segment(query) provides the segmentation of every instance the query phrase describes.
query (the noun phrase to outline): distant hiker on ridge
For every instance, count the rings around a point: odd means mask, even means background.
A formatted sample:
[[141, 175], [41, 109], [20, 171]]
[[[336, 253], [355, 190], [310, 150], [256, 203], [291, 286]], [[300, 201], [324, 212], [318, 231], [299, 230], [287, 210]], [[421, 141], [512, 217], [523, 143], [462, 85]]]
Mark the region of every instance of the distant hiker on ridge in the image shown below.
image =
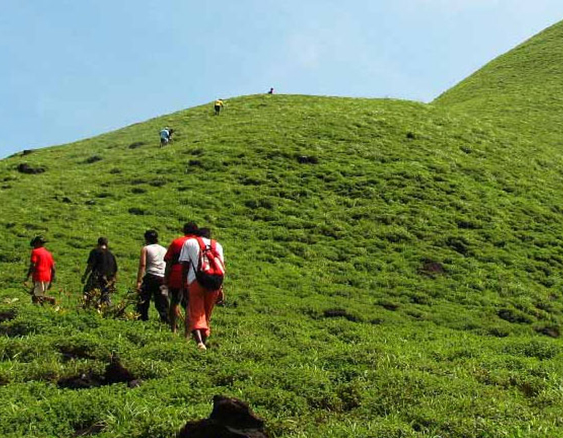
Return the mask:
[[[173, 240], [169, 246], [164, 259], [166, 263], [166, 267], [164, 283], [168, 288], [170, 301], [169, 318], [171, 329], [173, 333], [177, 333], [177, 319], [179, 315], [179, 307], [180, 303], [186, 312], [188, 292], [183, 289], [184, 285], [182, 275], [182, 265], [179, 258], [183, 245], [187, 239], [194, 238], [198, 230], [198, 226], [192, 222], [184, 223], [183, 230], [183, 236]], [[188, 316], [187, 311], [185, 314], [185, 335], [187, 339], [190, 333], [189, 329]]]
[[148, 316], [151, 296], [153, 299], [157, 310], [160, 316], [161, 322], [168, 323], [168, 307], [169, 303], [167, 293], [163, 283], [166, 263], [164, 259], [166, 252], [166, 248], [158, 244], [158, 233], [153, 230], [149, 230], [144, 233], [145, 244], [141, 251], [137, 277], [136, 289], [139, 295], [139, 300], [137, 308], [141, 320], [146, 321], [150, 318]]
[[270, 88], [267, 94], [271, 94], [270, 95], [274, 94], [274, 88], [272, 88], [274, 87]]
[[24, 284], [28, 288], [28, 281], [30, 276], [32, 276], [33, 286], [31, 290], [32, 302], [42, 304], [46, 301], [52, 304], [55, 304], [55, 299], [46, 295], [47, 290], [51, 288], [52, 283], [55, 279], [55, 263], [51, 253], [43, 246], [46, 242], [42, 236], [36, 236], [31, 240], [30, 244], [33, 248], [31, 253], [30, 264]]
[[214, 104], [214, 115], [218, 116], [224, 106], [224, 103], [222, 99], [217, 99]]
[[162, 147], [168, 144], [172, 141], [172, 136], [174, 132], [174, 130], [170, 128], [166, 127], [160, 131], [160, 143], [161, 147]]
[[183, 263], [183, 275], [189, 296], [188, 304], [189, 324], [189, 330], [193, 335], [198, 349], [207, 350], [206, 343], [210, 333], [210, 320], [214, 306], [222, 297], [222, 285], [225, 272], [223, 249], [219, 243], [209, 238], [199, 236], [185, 241], [180, 254], [179, 261]]
[[114, 255], [108, 248], [108, 239], [104, 237], [100, 237], [97, 243], [97, 247], [90, 252], [87, 262], [87, 266], [81, 280], [85, 285], [83, 290], [84, 296], [84, 308], [88, 307], [96, 296], [96, 291], [100, 293], [99, 302], [94, 304], [98, 307], [111, 304], [110, 294], [115, 291], [115, 285], [117, 277], [118, 266]]

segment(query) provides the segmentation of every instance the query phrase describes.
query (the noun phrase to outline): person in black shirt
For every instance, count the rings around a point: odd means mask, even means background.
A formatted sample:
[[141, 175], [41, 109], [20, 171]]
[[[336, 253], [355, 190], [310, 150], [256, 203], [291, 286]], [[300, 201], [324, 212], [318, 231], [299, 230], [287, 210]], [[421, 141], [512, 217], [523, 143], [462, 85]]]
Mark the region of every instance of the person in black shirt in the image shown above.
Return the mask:
[[114, 255], [108, 248], [108, 239], [104, 237], [99, 237], [97, 247], [92, 250], [89, 255], [86, 269], [81, 280], [85, 284], [83, 289], [84, 299], [84, 307], [88, 307], [95, 299], [97, 308], [111, 304], [110, 294], [114, 292], [118, 269], [116, 260]]

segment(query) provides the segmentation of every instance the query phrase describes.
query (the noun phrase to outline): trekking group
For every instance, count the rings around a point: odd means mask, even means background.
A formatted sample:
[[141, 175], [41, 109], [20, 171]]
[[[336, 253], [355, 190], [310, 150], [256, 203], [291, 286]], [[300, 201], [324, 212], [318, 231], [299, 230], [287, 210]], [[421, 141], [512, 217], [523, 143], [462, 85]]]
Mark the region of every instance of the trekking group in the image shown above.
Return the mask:
[[[214, 306], [224, 300], [223, 283], [225, 272], [223, 249], [221, 244], [211, 238], [211, 231], [207, 228], [199, 228], [194, 222], [187, 222], [183, 228], [183, 236], [173, 240], [167, 249], [159, 244], [158, 233], [154, 230], [149, 230], [144, 233], [145, 245], [141, 248], [135, 288], [138, 296], [136, 309], [140, 320], [145, 321], [149, 319], [150, 300], [153, 300], [161, 321], [170, 325], [172, 331], [176, 334], [178, 321], [182, 317], [181, 306], [184, 310], [184, 327], [186, 340], [192, 335], [199, 349], [205, 350], [210, 331], [210, 320]], [[95, 248], [90, 251], [85, 271], [81, 279], [83, 285], [83, 308], [91, 307], [102, 308], [111, 304], [111, 295], [115, 291], [118, 269], [116, 258], [108, 247], [108, 238], [100, 237]], [[31, 290], [32, 302], [40, 304], [47, 302], [53, 304], [56, 300], [46, 294], [55, 278], [55, 263], [52, 255], [43, 245], [47, 242], [40, 235], [31, 240], [32, 249], [30, 263], [24, 284], [32, 277], [33, 283]]]
[[[172, 331], [176, 334], [178, 320], [181, 316], [180, 305], [185, 311], [184, 322], [186, 339], [192, 335], [200, 349], [206, 349], [206, 342], [210, 332], [210, 319], [214, 306], [224, 300], [224, 296], [222, 284], [225, 272], [223, 249], [221, 245], [211, 238], [211, 231], [207, 228], [199, 228], [195, 223], [189, 222], [183, 226], [183, 236], [172, 241], [168, 248], [161, 246], [158, 239], [158, 233], [154, 230], [149, 230], [144, 233], [145, 244], [141, 250], [135, 288], [138, 294], [137, 311], [141, 320], [145, 321], [149, 319], [150, 300], [153, 300], [161, 321], [170, 324]], [[83, 284], [83, 308], [94, 306], [99, 309], [111, 305], [111, 295], [115, 292], [118, 269], [117, 260], [108, 247], [108, 238], [100, 237], [95, 248], [90, 251], [87, 261], [87, 265], [81, 280]], [[24, 284], [28, 288], [28, 281], [31, 276], [34, 283], [30, 291], [33, 303], [42, 304], [46, 302], [54, 304], [56, 300], [46, 294], [55, 278], [55, 263], [51, 253], [43, 246], [46, 242], [41, 236], [37, 236], [29, 243], [33, 247], [29, 267]], [[166, 127], [159, 131], [161, 148], [173, 141], [174, 129]], [[213, 106], [215, 116], [219, 116], [225, 106], [224, 99], [215, 99]], [[274, 88], [270, 88], [267, 94], [274, 94]]]

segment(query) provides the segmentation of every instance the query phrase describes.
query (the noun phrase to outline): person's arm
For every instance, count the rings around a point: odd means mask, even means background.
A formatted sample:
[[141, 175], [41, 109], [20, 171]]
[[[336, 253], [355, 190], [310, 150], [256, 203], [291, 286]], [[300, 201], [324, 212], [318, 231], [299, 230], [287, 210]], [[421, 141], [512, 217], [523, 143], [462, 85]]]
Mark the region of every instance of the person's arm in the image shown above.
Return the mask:
[[86, 279], [93, 269], [94, 265], [94, 256], [93, 251], [91, 251], [88, 258], [86, 268], [82, 277], [81, 280], [82, 283], [85, 283]]
[[224, 290], [222, 285], [219, 291], [219, 293], [217, 297], [216, 304], [220, 305], [225, 303], [225, 295]]
[[113, 277], [113, 279], [116, 283], [117, 282], [118, 276], [118, 267], [117, 260], [114, 254], [112, 253], [111, 252], [111, 256], [114, 264], [115, 270]]
[[24, 284], [27, 284], [31, 275], [32, 275], [35, 269], [35, 263], [32, 261], [29, 266], [26, 276], [25, 281], [24, 279]]
[[51, 289], [52, 283], [55, 281], [56, 277], [56, 271], [55, 264], [53, 264], [51, 268], [51, 281], [49, 282], [48, 289]]
[[37, 258], [34, 252], [32, 251], [30, 259], [30, 264], [24, 282], [26, 285], [29, 280], [29, 278], [33, 273], [35, 271], [35, 267], [37, 262]]
[[[224, 304], [226, 298], [223, 285], [222, 285], [220, 289], [219, 294], [217, 298], [216, 304]], [[223, 264], [223, 267], [225, 267], [224, 257], [223, 246], [218, 243], [217, 242], [216, 246], [218, 254], [220, 259]]]
[[87, 280], [86, 279], [91, 272], [93, 268], [93, 264], [92, 263], [88, 263], [85, 270], [83, 275], [81, 279], [82, 284], [83, 283]]
[[192, 261], [191, 253], [190, 248], [192, 239], [188, 239], [183, 245], [179, 256], [178, 261], [182, 263], [182, 286], [184, 289], [187, 285], [187, 281], [190, 268]]
[[182, 288], [186, 288], [187, 284], [187, 280], [190, 267], [190, 262], [188, 261], [183, 261], [182, 264]]
[[146, 247], [142, 247], [140, 255], [139, 264], [137, 276], [136, 287], [137, 291], [140, 291], [143, 277], [145, 272], [146, 266]]
[[172, 259], [172, 243], [171, 243], [168, 248], [166, 253], [164, 257], [164, 260], [166, 264], [165, 266], [165, 270], [163, 282], [164, 285], [168, 286], [172, 267], [173, 264]]
[[165, 262], [165, 269], [163, 281], [163, 285], [164, 285], [168, 286], [169, 282], [170, 275], [171, 271], [172, 264], [169, 262]]

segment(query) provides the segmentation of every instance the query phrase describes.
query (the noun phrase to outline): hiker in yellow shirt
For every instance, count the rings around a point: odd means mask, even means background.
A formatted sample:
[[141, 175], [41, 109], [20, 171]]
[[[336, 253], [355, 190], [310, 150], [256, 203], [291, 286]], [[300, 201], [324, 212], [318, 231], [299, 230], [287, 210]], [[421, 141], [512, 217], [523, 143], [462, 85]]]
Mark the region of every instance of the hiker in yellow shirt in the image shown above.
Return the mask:
[[223, 109], [224, 103], [222, 100], [223, 99], [217, 99], [214, 104], [214, 109], [215, 113], [214, 113], [216, 116], [220, 114], [222, 107]]

